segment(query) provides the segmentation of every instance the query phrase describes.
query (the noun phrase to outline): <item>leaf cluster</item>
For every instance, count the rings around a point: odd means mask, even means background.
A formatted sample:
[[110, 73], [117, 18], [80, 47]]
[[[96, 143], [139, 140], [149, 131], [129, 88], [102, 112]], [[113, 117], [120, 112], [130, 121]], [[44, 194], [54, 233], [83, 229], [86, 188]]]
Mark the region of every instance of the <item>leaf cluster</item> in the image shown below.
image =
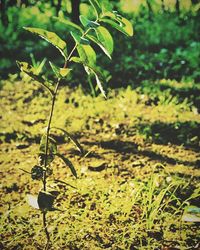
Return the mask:
[[[69, 32], [75, 43], [74, 47], [69, 54], [67, 50], [67, 43], [54, 32], [39, 28], [29, 27], [25, 27], [24, 29], [39, 36], [51, 44], [59, 50], [64, 59], [64, 66], [61, 68], [49, 61], [49, 63], [54, 74], [57, 79], [65, 78], [71, 70], [68, 66], [69, 63], [79, 63], [83, 66], [87, 74], [95, 77], [97, 85], [105, 98], [106, 96], [103, 87], [106, 80], [102, 72], [96, 65], [96, 53], [92, 45], [97, 45], [111, 60], [112, 53], [114, 48], [114, 44], [112, 36], [106, 26], [110, 26], [128, 36], [133, 36], [133, 31], [132, 24], [125, 18], [120, 15], [115, 11], [106, 10], [105, 7], [101, 6], [97, 0], [89, 0], [90, 3], [94, 9], [96, 14], [96, 20], [90, 20], [83, 15], [80, 15], [80, 20], [82, 27], [66, 19], [55, 17], [56, 21], [60, 22], [66, 26], [66, 30]], [[32, 65], [30, 65], [26, 62], [16, 62], [20, 69], [22, 71], [41, 84], [52, 94], [53, 94], [51, 87], [50, 81], [43, 76], [39, 75]], [[78, 56], [74, 56], [75, 51]]]

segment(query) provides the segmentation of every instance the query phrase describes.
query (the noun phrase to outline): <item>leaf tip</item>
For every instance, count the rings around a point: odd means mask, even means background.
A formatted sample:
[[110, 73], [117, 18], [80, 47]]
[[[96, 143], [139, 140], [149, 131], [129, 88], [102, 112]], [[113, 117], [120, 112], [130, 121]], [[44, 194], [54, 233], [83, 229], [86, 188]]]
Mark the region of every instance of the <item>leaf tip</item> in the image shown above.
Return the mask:
[[21, 62], [17, 60], [16, 61], [17, 66], [21, 71]]

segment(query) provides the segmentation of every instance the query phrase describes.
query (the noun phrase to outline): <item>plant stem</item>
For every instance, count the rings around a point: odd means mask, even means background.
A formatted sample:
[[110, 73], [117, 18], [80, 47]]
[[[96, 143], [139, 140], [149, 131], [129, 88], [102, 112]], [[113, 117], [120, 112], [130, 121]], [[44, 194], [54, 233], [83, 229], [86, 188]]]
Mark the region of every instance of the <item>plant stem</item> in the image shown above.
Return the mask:
[[[48, 123], [47, 128], [46, 134], [45, 151], [45, 162], [44, 167], [45, 169], [43, 179], [43, 191], [46, 191], [46, 184], [47, 178], [46, 171], [48, 156], [49, 138], [50, 131], [52, 118], [53, 117], [53, 113], [55, 105], [55, 102], [59, 85], [60, 81], [60, 79], [58, 79], [55, 89], [52, 96], [52, 102], [50, 114]], [[48, 250], [49, 247], [50, 237], [47, 227], [46, 213], [47, 212], [43, 211], [43, 227], [46, 235], [47, 241], [46, 245], [45, 250]]]
[[48, 250], [49, 247], [50, 237], [49, 233], [47, 229], [46, 214], [46, 213], [47, 212], [43, 211], [43, 225], [47, 240], [46, 247], [45, 245], [45, 250]]
[[95, 89], [94, 88], [91, 80], [91, 76], [89, 76], [88, 79], [89, 85], [91, 90], [92, 96], [92, 97], [96, 97]]
[[[53, 114], [55, 103], [56, 98], [59, 85], [60, 81], [60, 79], [58, 79], [53, 95], [52, 99], [52, 103], [50, 113], [49, 119], [47, 127], [46, 135], [45, 150], [45, 162], [44, 166], [46, 170], [47, 165], [48, 155], [49, 139], [50, 130], [51, 126], [51, 122], [52, 120]], [[44, 171], [43, 182], [43, 190], [46, 191], [46, 181], [47, 177], [46, 175], [46, 171]]]

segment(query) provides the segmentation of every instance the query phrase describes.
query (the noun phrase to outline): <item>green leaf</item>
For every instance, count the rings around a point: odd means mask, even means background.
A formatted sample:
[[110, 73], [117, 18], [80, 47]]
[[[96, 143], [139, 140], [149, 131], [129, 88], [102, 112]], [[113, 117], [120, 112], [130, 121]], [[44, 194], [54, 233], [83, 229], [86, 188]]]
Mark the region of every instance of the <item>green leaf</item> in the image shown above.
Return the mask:
[[42, 191], [40, 191], [37, 199], [38, 204], [39, 208], [43, 211], [51, 211], [56, 210], [53, 207], [54, 199], [55, 201], [55, 196], [54, 196], [50, 193]]
[[110, 11], [112, 11], [113, 7], [111, 2], [108, 0], [105, 0], [101, 1], [101, 6], [103, 14], [104, 13]]
[[97, 0], [89, 0], [90, 3], [93, 7], [96, 13], [96, 16], [99, 17], [99, 16], [102, 12], [102, 10], [100, 5]]
[[105, 78], [103, 74], [102, 75], [101, 71], [99, 71], [95, 65], [92, 65], [88, 64], [80, 58], [78, 57], [73, 57], [69, 60], [77, 63], [84, 64], [82, 65], [88, 67], [91, 71], [91, 72], [95, 73], [103, 80], [105, 80]]
[[99, 46], [107, 56], [111, 59], [111, 57], [108, 51], [104, 46], [104, 45], [100, 43], [98, 39], [94, 36], [90, 35], [87, 35], [86, 37], [93, 42]]
[[75, 61], [74, 62], [83, 64], [85, 68], [87, 73], [90, 74], [94, 74], [96, 79], [97, 85], [101, 92], [104, 97], [106, 98], [106, 95], [102, 85], [102, 82], [106, 80], [105, 79], [102, 73], [93, 65], [87, 64], [83, 61], [82, 60], [82, 59], [77, 57], [73, 57], [69, 60], [71, 61]]
[[87, 26], [94, 29], [100, 26], [100, 24], [95, 21], [90, 21], [89, 25]]
[[[112, 27], [118, 30], [128, 36], [133, 36], [133, 27], [130, 21], [123, 17], [115, 13], [111, 12], [107, 12], [103, 14], [103, 18], [100, 19], [102, 22], [110, 24]], [[105, 17], [109, 17], [110, 18], [105, 18]]]
[[81, 60], [85, 62], [85, 64], [90, 65], [95, 65], [96, 61], [96, 54], [92, 47], [89, 45], [80, 45], [80, 44], [77, 46], [77, 50], [79, 55], [81, 59]]
[[44, 78], [38, 74], [36, 69], [31, 65], [26, 62], [24, 62], [16, 61], [17, 65], [20, 69], [23, 72], [27, 74], [32, 78], [37, 81], [43, 84], [47, 83], [46, 82]]
[[102, 18], [101, 20], [102, 22], [110, 24], [112, 27], [118, 30], [128, 36], [132, 36], [133, 34], [133, 33], [132, 29], [128, 29], [121, 24], [119, 24], [116, 22], [107, 18]]
[[40, 74], [40, 73], [42, 70], [45, 64], [47, 59], [45, 57], [41, 62], [39, 61], [36, 62], [34, 55], [31, 53], [30, 52], [31, 63], [32, 61], [32, 66], [36, 69], [36, 73], [39, 74]]
[[43, 167], [44, 165], [45, 167], [45, 160], [46, 158], [46, 163], [47, 167], [54, 159], [56, 157], [52, 154], [47, 154], [47, 160], [46, 157], [45, 153], [39, 153], [38, 157], [38, 161], [39, 165]]
[[133, 36], [133, 27], [132, 23], [128, 20], [126, 18], [122, 17], [120, 20], [120, 22], [124, 25], [123, 28], [125, 32], [126, 32], [128, 36]]
[[[48, 149], [47, 153], [49, 154], [53, 154], [53, 155], [57, 153], [57, 146], [56, 142], [53, 138], [49, 136], [48, 139]], [[45, 153], [46, 151], [46, 142], [47, 138], [46, 134], [44, 134], [41, 139], [40, 143], [40, 147], [39, 149], [40, 153]]]
[[105, 17], [106, 16], [111, 18], [115, 20], [121, 19], [122, 17], [123, 16], [119, 15], [117, 11], [106, 11], [108, 12], [104, 12], [102, 16], [103, 17]]
[[79, 44], [81, 39], [81, 37], [76, 33], [71, 31], [70, 33], [76, 43]]
[[56, 65], [49, 61], [49, 63], [53, 71], [56, 76], [56, 77], [61, 78], [63, 78], [67, 76], [72, 69], [66, 68], [60, 68], [56, 66]]
[[16, 61], [17, 64], [21, 71], [25, 73], [31, 77], [33, 79], [38, 82], [42, 84], [42, 86], [46, 88], [50, 93], [52, 95], [53, 95], [53, 91], [47, 86], [49, 84], [43, 77], [38, 74], [37, 69], [36, 69], [26, 62], [22, 62]]
[[56, 76], [56, 77], [60, 77], [59, 69], [60, 68], [56, 66], [56, 65], [49, 61], [49, 63], [53, 71]]
[[106, 95], [101, 82], [97, 74], [95, 72], [95, 76], [97, 84], [97, 85], [99, 88], [101, 92], [105, 99], [106, 99]]
[[97, 28], [100, 24], [95, 21], [91, 21], [84, 16], [82, 15], [79, 16], [80, 21], [84, 27], [89, 28]]
[[54, 19], [60, 22], [65, 24], [66, 26], [70, 28], [70, 30], [78, 32], [76, 31], [78, 31], [82, 34], [84, 32], [82, 28], [76, 24], [70, 21], [63, 18], [57, 17], [53, 17]]
[[113, 51], [113, 39], [109, 31], [105, 28], [101, 26], [95, 29], [98, 39], [104, 46], [109, 53], [111, 55]]
[[65, 130], [61, 128], [57, 127], [53, 127], [50, 129], [56, 129], [61, 131], [65, 134], [67, 138], [69, 138], [78, 149], [82, 155], [84, 152], [84, 151], [82, 147], [75, 137], [73, 136]]
[[94, 75], [94, 73], [98, 75], [98, 77], [104, 81], [105, 81], [105, 78], [103, 74], [99, 71], [95, 65], [92, 65], [88, 64], [80, 58], [78, 57], [73, 57], [69, 60], [71, 61], [82, 64], [83, 66], [88, 68], [89, 69], [89, 73], [93, 73]]
[[79, 17], [80, 21], [84, 27], [87, 27], [90, 21], [91, 20], [88, 20], [85, 16], [81, 15]]
[[88, 39], [81, 37], [80, 44], [85, 45], [89, 45], [90, 43]]
[[196, 206], [189, 206], [185, 208], [185, 212], [190, 213], [199, 214], [200, 217], [200, 208]]
[[75, 169], [73, 165], [69, 159], [60, 154], [57, 154], [57, 156], [63, 160], [65, 164], [69, 167], [73, 175], [77, 178], [77, 174]]
[[61, 53], [64, 57], [66, 60], [67, 58], [67, 49], [65, 41], [62, 40], [58, 35], [53, 32], [48, 31], [43, 29], [38, 28], [24, 27], [24, 29], [30, 31], [30, 32], [38, 35], [56, 47]]
[[84, 65], [84, 61], [79, 57], [72, 57], [71, 56], [70, 61], [76, 62], [74, 63], [79, 63]]
[[60, 68], [60, 71], [59, 72], [61, 77], [66, 77], [72, 69], [68, 68]]
[[[51, 137], [49, 137], [48, 142], [48, 147], [47, 154], [46, 165], [48, 165], [54, 160], [55, 156], [57, 153], [57, 145], [55, 140]], [[44, 134], [41, 139], [40, 143], [39, 152], [39, 162], [41, 166], [44, 166], [45, 164], [45, 159], [46, 155], [45, 157], [46, 151], [46, 138], [47, 138], [46, 134]]]
[[88, 45], [90, 43], [89, 40], [84, 38], [80, 36], [76, 33], [71, 31], [72, 32], [70, 32], [73, 38], [77, 44]]
[[200, 222], [200, 208], [196, 206], [190, 206], [192, 205], [188, 206], [184, 209], [184, 213], [182, 217], [182, 221], [189, 222]]

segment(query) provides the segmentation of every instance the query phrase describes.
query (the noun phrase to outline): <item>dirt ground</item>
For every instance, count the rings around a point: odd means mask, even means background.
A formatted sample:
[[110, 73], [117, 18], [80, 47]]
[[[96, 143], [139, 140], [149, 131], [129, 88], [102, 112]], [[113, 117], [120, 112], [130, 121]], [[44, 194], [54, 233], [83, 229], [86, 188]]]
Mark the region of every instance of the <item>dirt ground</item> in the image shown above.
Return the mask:
[[[70, 209], [66, 216], [61, 218], [70, 224], [67, 234], [63, 227], [62, 220], [50, 214], [49, 220], [52, 225], [51, 236], [54, 240], [51, 249], [199, 249], [199, 230], [197, 222], [186, 222], [181, 219], [186, 206], [199, 206], [200, 202], [199, 190], [200, 166], [199, 140], [200, 118], [197, 107], [188, 100], [179, 102], [176, 96], [168, 96], [162, 99], [165, 93], [160, 93], [157, 102], [148, 95], [139, 91], [130, 89], [110, 90], [107, 101], [100, 96], [93, 98], [83, 92], [81, 88], [71, 89], [64, 86], [59, 93], [53, 120], [53, 127], [61, 127], [71, 133], [78, 139], [84, 150], [84, 156], [76, 148], [61, 132], [52, 131], [52, 136], [57, 140], [59, 151], [70, 159], [77, 171], [78, 177], [77, 181], [73, 176], [70, 171], [60, 159], [54, 159], [53, 164], [53, 176], [49, 177], [49, 188], [55, 188], [61, 192], [57, 200], [57, 207]], [[28, 206], [26, 199], [26, 194], [37, 194], [41, 187], [41, 183], [32, 179], [29, 173], [32, 167], [37, 164], [40, 138], [45, 128], [51, 101], [42, 88], [31, 82], [18, 81], [14, 82], [6, 82], [1, 90], [1, 125], [0, 139], [1, 185], [1, 249], [42, 249], [42, 244], [44, 237], [38, 212]], [[161, 208], [153, 218], [152, 204], [156, 207], [156, 198], [164, 189], [168, 190], [170, 184], [172, 188], [170, 195], [171, 202], [165, 203], [166, 197], [158, 204]], [[151, 203], [148, 199], [150, 180], [153, 180], [154, 188]], [[28, 244], [31, 237], [32, 245]], [[135, 195], [134, 190], [139, 190]], [[147, 217], [148, 212], [152, 216]]]

